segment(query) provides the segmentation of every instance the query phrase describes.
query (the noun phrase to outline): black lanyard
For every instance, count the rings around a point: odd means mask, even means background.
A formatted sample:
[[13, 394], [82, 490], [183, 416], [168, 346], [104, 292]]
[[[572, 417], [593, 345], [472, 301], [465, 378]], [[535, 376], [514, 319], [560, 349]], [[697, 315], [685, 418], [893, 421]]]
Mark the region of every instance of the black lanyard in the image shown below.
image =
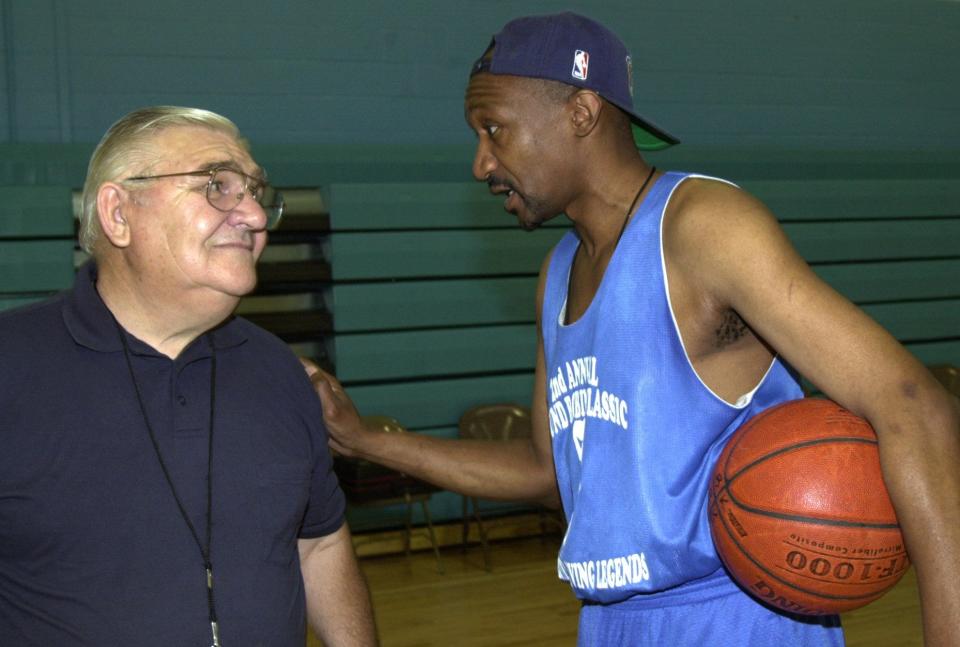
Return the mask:
[[213, 642], [211, 647], [221, 647], [213, 593], [213, 572], [211, 558], [212, 516], [212, 473], [215, 396], [216, 354], [212, 337], [209, 333], [206, 338], [211, 350], [210, 391], [210, 410], [208, 430], [208, 454], [206, 488], [206, 543], [201, 543], [199, 536], [186, 511], [181, 499], [178, 494], [163, 458], [153, 429], [148, 417], [142, 394], [134, 373], [129, 346], [124, 332], [119, 323], [114, 319], [123, 346], [124, 354], [141, 412], [159, 464], [182, 517], [195, 541], [199, 549], [205, 571], [209, 614]]

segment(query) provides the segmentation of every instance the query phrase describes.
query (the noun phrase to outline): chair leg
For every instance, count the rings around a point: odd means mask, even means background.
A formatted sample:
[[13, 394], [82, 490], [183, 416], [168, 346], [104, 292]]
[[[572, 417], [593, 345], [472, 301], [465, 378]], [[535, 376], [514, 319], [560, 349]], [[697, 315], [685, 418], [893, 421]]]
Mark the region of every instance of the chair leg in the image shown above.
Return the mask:
[[468, 540], [470, 523], [469, 516], [469, 507], [468, 503], [470, 498], [464, 495], [462, 498], [462, 536], [461, 547], [464, 552], [467, 546]]
[[409, 556], [411, 549], [412, 521], [412, 500], [408, 491], [404, 491], [404, 497], [406, 504], [405, 531], [404, 536], [404, 552], [406, 556]]
[[444, 574], [444, 570], [437, 543], [427, 500], [421, 500], [422, 511], [427, 524], [428, 531], [431, 543], [437, 562], [437, 569], [440, 574]]
[[484, 566], [486, 571], [492, 571], [491, 559], [490, 558], [488, 542], [486, 530], [480, 513], [479, 502], [475, 497], [469, 497], [473, 508], [473, 517], [476, 522], [484, 559]]

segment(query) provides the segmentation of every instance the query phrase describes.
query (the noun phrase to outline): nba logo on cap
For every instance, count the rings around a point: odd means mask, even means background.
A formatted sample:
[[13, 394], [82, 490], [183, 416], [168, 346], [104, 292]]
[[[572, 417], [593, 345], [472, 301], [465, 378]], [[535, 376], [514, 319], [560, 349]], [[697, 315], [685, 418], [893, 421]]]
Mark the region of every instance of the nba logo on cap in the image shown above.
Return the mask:
[[576, 50], [575, 53], [573, 67], [571, 74], [574, 78], [581, 80], [586, 80], [588, 75], [589, 56], [588, 52], [581, 50]]

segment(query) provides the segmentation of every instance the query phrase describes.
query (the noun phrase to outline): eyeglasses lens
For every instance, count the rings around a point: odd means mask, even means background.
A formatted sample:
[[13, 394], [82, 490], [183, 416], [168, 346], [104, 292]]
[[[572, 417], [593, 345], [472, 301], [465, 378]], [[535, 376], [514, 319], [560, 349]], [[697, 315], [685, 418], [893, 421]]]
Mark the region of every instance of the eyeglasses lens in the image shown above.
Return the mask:
[[242, 200], [245, 189], [245, 178], [239, 174], [230, 170], [220, 169], [210, 179], [207, 190], [207, 197], [212, 206], [222, 211], [230, 211]]
[[258, 202], [264, 210], [267, 217], [267, 229], [273, 229], [278, 225], [282, 214], [284, 203], [281, 195], [272, 187], [262, 184], [235, 171], [227, 169], [218, 169], [209, 182], [207, 192], [207, 198], [211, 205], [222, 211], [229, 211], [235, 208], [242, 200], [245, 192], [249, 191], [252, 198]]
[[283, 213], [284, 205], [283, 195], [270, 185], [264, 185], [259, 191], [258, 201], [263, 208], [267, 216], [267, 229], [275, 229], [279, 223]]

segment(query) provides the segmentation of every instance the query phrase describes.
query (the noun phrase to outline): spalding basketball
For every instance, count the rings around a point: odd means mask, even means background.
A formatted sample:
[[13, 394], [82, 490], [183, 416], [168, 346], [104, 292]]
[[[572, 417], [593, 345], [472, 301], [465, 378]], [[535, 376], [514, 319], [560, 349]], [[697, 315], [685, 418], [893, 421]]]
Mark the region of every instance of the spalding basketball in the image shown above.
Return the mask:
[[874, 601], [895, 585], [909, 566], [900, 528], [881, 475], [876, 435], [869, 423], [828, 400], [810, 398], [783, 403], [754, 416], [732, 435], [717, 463], [710, 487], [710, 521], [713, 538], [722, 561], [737, 581], [763, 603], [794, 613], [816, 615], [844, 612]]

